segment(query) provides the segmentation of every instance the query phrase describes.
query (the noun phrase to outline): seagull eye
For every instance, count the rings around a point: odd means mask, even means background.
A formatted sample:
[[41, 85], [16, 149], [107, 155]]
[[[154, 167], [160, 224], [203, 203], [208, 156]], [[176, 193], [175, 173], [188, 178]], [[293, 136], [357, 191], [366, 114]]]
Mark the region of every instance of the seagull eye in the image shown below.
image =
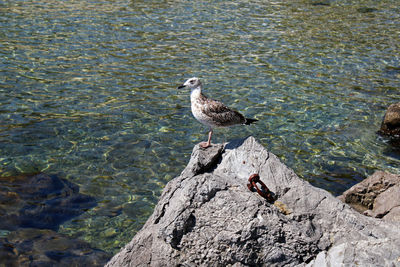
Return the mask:
[[193, 83], [196, 81], [192, 80], [190, 82], [191, 84], [195, 84]]

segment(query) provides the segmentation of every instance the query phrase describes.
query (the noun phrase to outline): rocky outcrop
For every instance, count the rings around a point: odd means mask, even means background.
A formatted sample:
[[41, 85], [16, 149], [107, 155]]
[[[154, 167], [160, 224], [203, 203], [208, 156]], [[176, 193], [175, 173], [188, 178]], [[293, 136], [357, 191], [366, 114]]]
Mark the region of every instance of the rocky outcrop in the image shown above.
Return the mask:
[[[231, 142], [225, 145], [215, 145], [205, 150], [195, 146], [190, 161], [182, 174], [169, 182], [165, 188], [153, 213], [144, 226], [128, 244], [108, 262], [107, 266], [309, 266], [348, 266], [356, 264], [360, 266], [399, 266], [400, 231], [398, 227], [380, 220], [362, 215], [324, 190], [316, 188], [300, 178], [274, 155], [265, 150], [254, 138], [250, 137], [245, 139]], [[272, 205], [255, 192], [250, 191], [246, 186], [249, 176], [257, 172], [265, 184], [274, 194], [275, 201]]]
[[397, 175], [380, 171], [378, 171], [361, 182], [355, 185], [343, 193], [339, 198], [341, 200], [347, 203], [363, 214], [377, 218], [382, 218], [383, 220], [390, 221], [400, 222], [400, 175]]
[[396, 103], [389, 106], [384, 116], [381, 126], [380, 130], [377, 132], [383, 135], [391, 136], [393, 137], [400, 138], [400, 102]]

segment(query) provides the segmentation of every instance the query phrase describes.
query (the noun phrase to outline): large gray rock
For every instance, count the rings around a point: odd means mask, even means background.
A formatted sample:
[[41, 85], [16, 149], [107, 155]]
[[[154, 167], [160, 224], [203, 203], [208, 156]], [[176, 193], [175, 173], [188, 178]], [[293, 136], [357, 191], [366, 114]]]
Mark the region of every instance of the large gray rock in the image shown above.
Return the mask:
[[[399, 266], [400, 248], [400, 227], [360, 214], [324, 190], [316, 188], [300, 178], [274, 155], [265, 150], [252, 136], [245, 139], [232, 142], [225, 145], [215, 145], [205, 150], [195, 146], [190, 161], [182, 174], [168, 183], [153, 213], [144, 226], [128, 244], [116, 255], [111, 259], [107, 266], [300, 266], [348, 266], [352, 265], [365, 266]], [[262, 181], [274, 192], [276, 200], [274, 204], [269, 203], [255, 192], [251, 192], [246, 186], [249, 176], [258, 172]]]
[[382, 121], [380, 130], [378, 132], [381, 134], [395, 137], [399, 138], [400, 136], [400, 102], [396, 103], [389, 106], [384, 116], [383, 121]]
[[400, 222], [400, 175], [393, 174], [381, 171], [377, 171], [372, 175], [368, 177], [361, 182], [353, 186], [342, 194], [339, 199], [347, 203], [360, 212], [366, 215], [378, 218], [382, 218], [383, 220]]

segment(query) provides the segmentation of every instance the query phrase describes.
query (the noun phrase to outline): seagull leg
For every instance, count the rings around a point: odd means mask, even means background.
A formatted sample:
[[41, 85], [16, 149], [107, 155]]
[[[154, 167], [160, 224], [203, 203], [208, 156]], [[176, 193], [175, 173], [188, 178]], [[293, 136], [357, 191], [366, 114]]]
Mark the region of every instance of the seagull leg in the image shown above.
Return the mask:
[[210, 129], [208, 137], [208, 141], [206, 142], [202, 142], [200, 143], [200, 147], [205, 148], [209, 147], [210, 145], [211, 147], [211, 139], [213, 132], [213, 131], [214, 130]]

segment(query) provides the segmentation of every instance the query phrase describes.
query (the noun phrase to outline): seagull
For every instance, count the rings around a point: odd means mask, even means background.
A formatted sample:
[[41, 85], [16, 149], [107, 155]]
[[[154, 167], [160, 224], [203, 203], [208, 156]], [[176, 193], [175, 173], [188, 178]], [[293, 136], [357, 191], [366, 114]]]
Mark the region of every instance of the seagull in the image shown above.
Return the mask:
[[195, 77], [188, 79], [185, 83], [178, 87], [178, 89], [187, 88], [191, 88], [191, 110], [194, 117], [201, 123], [209, 127], [208, 142], [202, 142], [199, 144], [202, 148], [206, 148], [211, 146], [211, 138], [213, 133], [213, 129], [217, 127], [226, 127], [240, 124], [245, 125], [249, 125], [259, 120], [246, 118], [240, 113], [226, 106], [222, 103], [216, 100], [211, 99], [205, 96], [202, 92], [202, 86], [201, 82], [198, 78]]

